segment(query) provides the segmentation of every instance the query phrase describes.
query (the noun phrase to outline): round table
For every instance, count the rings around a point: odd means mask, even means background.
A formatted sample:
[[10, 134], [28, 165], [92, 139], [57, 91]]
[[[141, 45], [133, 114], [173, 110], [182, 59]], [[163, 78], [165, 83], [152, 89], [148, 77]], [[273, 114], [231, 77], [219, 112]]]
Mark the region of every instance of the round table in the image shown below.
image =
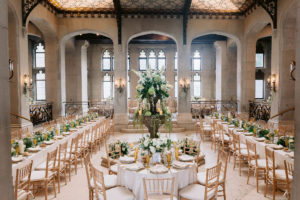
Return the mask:
[[183, 188], [190, 184], [196, 182], [197, 171], [196, 170], [196, 165], [194, 164], [184, 169], [177, 169], [171, 168], [168, 173], [160, 174], [155, 174], [151, 173], [149, 169], [143, 169], [139, 171], [133, 171], [126, 169], [126, 165], [119, 165], [118, 173], [118, 177], [117, 181], [118, 185], [120, 185], [132, 190], [137, 200], [144, 200], [144, 195], [143, 178], [169, 178], [174, 177], [175, 179], [174, 190], [174, 195], [176, 195], [177, 197], [178, 190]]

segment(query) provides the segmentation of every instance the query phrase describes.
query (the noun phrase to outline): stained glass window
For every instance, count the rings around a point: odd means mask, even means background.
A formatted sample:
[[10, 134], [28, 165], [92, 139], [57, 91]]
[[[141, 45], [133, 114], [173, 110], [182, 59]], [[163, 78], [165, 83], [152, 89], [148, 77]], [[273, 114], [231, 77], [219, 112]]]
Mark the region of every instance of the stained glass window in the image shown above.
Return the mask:
[[158, 69], [161, 70], [166, 70], [166, 57], [164, 51], [160, 50], [158, 54]]
[[147, 69], [147, 58], [146, 54], [144, 50], [142, 50], [140, 51], [139, 60], [139, 70], [143, 71]]
[[157, 66], [156, 63], [156, 56], [154, 51], [152, 49], [149, 54], [148, 62], [149, 66], [150, 69], [154, 69], [155, 70]]

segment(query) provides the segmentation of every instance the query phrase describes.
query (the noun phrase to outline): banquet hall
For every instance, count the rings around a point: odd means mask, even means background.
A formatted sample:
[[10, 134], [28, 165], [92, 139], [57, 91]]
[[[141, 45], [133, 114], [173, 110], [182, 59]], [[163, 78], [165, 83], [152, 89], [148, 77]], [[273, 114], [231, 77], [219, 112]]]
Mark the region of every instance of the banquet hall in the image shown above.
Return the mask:
[[300, 174], [296, 172], [300, 165], [300, 137], [296, 136], [300, 129], [300, 71], [297, 65], [300, 61], [300, 0], [70, 0], [0, 0], [0, 130], [0, 200], [49, 200], [210, 200], [250, 200], [257, 199], [296, 200], [300, 194]]

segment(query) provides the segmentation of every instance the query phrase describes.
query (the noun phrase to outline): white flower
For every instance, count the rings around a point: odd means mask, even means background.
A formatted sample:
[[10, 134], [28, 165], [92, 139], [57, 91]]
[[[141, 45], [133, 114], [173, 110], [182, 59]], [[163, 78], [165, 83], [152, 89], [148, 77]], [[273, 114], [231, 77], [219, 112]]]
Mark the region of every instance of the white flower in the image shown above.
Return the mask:
[[144, 141], [144, 146], [147, 147], [148, 147], [149, 143], [149, 141], [147, 140]]
[[156, 151], [156, 149], [152, 146], [150, 146], [150, 150], [153, 155]]
[[160, 145], [158, 145], [157, 144], [156, 149], [160, 149]]

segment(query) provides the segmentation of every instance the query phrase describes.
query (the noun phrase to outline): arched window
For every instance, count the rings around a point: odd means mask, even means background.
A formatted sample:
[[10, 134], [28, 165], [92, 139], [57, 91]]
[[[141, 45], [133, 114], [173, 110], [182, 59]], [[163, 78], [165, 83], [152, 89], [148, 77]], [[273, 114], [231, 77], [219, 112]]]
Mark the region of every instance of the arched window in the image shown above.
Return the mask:
[[102, 87], [103, 85], [103, 99], [112, 99], [114, 95], [114, 91], [113, 76], [108, 74], [107, 72], [103, 77], [103, 82]]
[[156, 55], [154, 51], [155, 50], [151, 50], [149, 54], [148, 62], [149, 68], [154, 70], [157, 69], [156, 60]]
[[196, 50], [193, 55], [192, 60], [192, 70], [195, 71], [200, 71], [201, 69], [201, 59], [200, 52], [197, 50]]
[[131, 65], [130, 59], [130, 55], [128, 53], [127, 58], [127, 69], [129, 72], [131, 68], [130, 63]]
[[174, 80], [174, 97], [177, 98], [178, 98], [178, 79], [177, 75], [175, 75]]
[[111, 56], [111, 53], [107, 50], [105, 50], [102, 57], [102, 71], [112, 71], [113, 69], [113, 56]]
[[130, 84], [130, 77], [128, 74], [128, 78], [127, 82], [128, 80], [127, 87], [127, 96], [129, 100], [131, 97]]
[[158, 69], [161, 70], [166, 70], [166, 58], [165, 54], [163, 50], [160, 50], [158, 54]]
[[197, 72], [193, 77], [193, 97], [198, 97], [198, 99], [201, 95], [201, 79], [199, 74]]
[[175, 53], [174, 62], [174, 71], [177, 71], [178, 69], [178, 52]]
[[45, 69], [45, 49], [43, 44], [41, 43], [39, 43], [39, 44], [35, 46], [33, 56], [34, 57], [33, 62], [33, 67], [32, 71], [34, 84], [34, 94], [35, 100], [39, 101], [43, 101], [46, 100], [46, 88]]
[[142, 71], [146, 70], [147, 68], [147, 58], [146, 54], [144, 50], [141, 50], [139, 56], [139, 70]]

